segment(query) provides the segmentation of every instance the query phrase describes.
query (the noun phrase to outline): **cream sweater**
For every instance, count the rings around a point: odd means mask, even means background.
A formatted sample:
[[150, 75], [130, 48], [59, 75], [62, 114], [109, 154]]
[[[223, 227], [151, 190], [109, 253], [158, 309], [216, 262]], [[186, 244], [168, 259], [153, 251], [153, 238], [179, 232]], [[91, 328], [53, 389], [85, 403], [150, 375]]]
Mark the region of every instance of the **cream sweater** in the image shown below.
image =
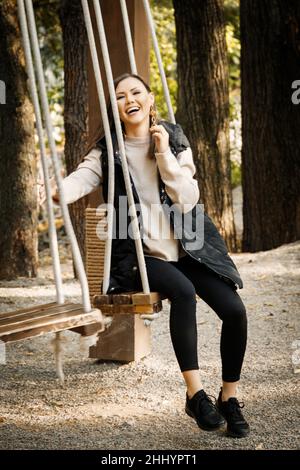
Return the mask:
[[[166, 192], [183, 214], [189, 211], [197, 204], [199, 197], [199, 190], [197, 180], [193, 178], [195, 170], [191, 149], [189, 148], [178, 154], [177, 159], [172, 153], [170, 148], [164, 153], [155, 153], [155, 157], [150, 155], [151, 141], [151, 136], [145, 137], [127, 137], [125, 141], [125, 150], [128, 164], [128, 168], [136, 188], [140, 201], [144, 229], [143, 238], [145, 246], [144, 251], [145, 255], [156, 257], [168, 261], [176, 261], [185, 253], [181, 248], [179, 240], [174, 238], [174, 234], [167, 215], [164, 211], [161, 204], [159, 194], [158, 170], [165, 185]], [[64, 190], [68, 205], [95, 190], [102, 183], [101, 156], [101, 150], [94, 148], [78, 166], [76, 170], [63, 180]]]

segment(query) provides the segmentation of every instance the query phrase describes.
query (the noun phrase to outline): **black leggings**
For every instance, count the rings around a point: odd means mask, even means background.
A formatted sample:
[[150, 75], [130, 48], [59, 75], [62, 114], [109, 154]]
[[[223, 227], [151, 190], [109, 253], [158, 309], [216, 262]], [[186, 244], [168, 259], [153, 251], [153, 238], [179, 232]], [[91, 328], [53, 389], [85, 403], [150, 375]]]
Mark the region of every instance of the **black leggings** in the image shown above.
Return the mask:
[[222, 379], [227, 382], [234, 382], [239, 380], [247, 341], [247, 320], [245, 307], [236, 290], [224, 281], [209, 268], [188, 256], [181, 257], [178, 262], [166, 261], [149, 256], [145, 256], [150, 290], [159, 292], [167, 297], [171, 301], [170, 318], [170, 333], [173, 346], [181, 371], [193, 370], [198, 369], [197, 344], [196, 303], [195, 293], [212, 308], [223, 322], [220, 345], [222, 364]]

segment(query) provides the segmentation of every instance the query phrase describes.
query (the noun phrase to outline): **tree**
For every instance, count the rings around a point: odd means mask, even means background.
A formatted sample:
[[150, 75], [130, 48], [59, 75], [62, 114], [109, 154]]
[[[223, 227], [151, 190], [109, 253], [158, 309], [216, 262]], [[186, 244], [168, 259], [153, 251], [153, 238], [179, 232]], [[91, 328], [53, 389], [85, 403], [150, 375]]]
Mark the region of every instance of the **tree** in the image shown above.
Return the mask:
[[188, 2], [181, 0], [173, 0], [175, 16], [177, 44], [178, 98], [177, 119], [183, 126], [191, 143], [200, 189], [201, 199], [205, 206], [205, 210], [209, 214], [224, 237], [228, 247], [232, 251], [236, 250], [236, 238], [232, 206], [232, 197], [230, 181], [229, 124], [229, 101], [227, 53], [222, 0], [192, 0]]
[[[88, 92], [87, 72], [86, 69], [88, 48], [87, 47], [87, 38], [81, 3], [79, 0], [74, 1], [66, 0], [61, 0], [60, 16], [63, 34], [64, 56], [64, 67], [65, 85], [64, 108], [65, 138], [65, 156], [67, 171], [69, 173], [73, 171], [83, 158], [87, 141]], [[85, 199], [81, 199], [70, 206], [69, 208], [72, 221], [82, 255], [84, 259], [84, 221]]]
[[[150, 2], [153, 18], [155, 25], [157, 38], [162, 56], [163, 63], [173, 108], [175, 113], [177, 105], [177, 83], [176, 50], [176, 36], [174, 14], [172, 0], [151, 0]], [[158, 65], [153, 45], [152, 46], [150, 52], [150, 85], [151, 89], [154, 93], [156, 106], [162, 119], [168, 119], [168, 111], [165, 99]]]
[[242, 160], [242, 180], [244, 197], [243, 206], [244, 227], [243, 248], [247, 251], [267, 250], [298, 239], [300, 235], [300, 199], [299, 186], [300, 176], [299, 159], [300, 137], [300, 108], [291, 101], [293, 81], [300, 78], [300, 4], [298, 0], [274, 0], [271, 4], [266, 0], [241, 1], [240, 11], [241, 17], [241, 45], [242, 97], [242, 135], [243, 139]]
[[0, 105], [0, 217], [1, 221], [0, 242], [1, 261], [0, 266], [0, 279], [9, 279], [18, 276], [35, 276], [37, 269], [37, 203], [36, 180], [36, 162], [34, 134], [33, 110], [29, 98], [26, 83], [27, 78], [15, 0], [3, 0], [0, 4], [0, 78], [6, 85], [6, 104]]

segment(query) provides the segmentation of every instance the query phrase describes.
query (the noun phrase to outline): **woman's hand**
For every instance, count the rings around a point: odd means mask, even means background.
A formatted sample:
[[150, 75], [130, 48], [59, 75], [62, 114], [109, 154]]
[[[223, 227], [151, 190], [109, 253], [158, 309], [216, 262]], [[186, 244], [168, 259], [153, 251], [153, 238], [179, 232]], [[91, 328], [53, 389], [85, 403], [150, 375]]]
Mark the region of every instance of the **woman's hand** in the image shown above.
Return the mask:
[[[38, 204], [41, 205], [46, 201], [46, 194], [44, 182], [43, 180], [38, 180], [37, 184], [38, 192]], [[51, 192], [51, 196], [54, 202], [58, 203], [59, 201], [58, 191], [55, 179], [53, 176], [49, 181], [50, 183]]]
[[150, 132], [154, 138], [155, 146], [157, 154], [158, 153], [163, 153], [167, 151], [169, 147], [169, 135], [168, 133], [162, 125], [155, 125], [150, 128]]

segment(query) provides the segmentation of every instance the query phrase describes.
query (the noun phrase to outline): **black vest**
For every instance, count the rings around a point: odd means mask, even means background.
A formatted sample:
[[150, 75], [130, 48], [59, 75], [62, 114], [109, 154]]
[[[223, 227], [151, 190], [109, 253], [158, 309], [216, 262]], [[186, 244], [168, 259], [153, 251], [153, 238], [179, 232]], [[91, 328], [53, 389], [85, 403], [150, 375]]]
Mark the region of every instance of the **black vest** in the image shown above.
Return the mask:
[[[230, 257], [225, 243], [211, 219], [201, 208], [199, 203], [185, 216], [189, 223], [183, 223], [183, 215], [178, 212], [170, 210], [173, 203], [166, 192], [164, 183], [159, 174], [159, 187], [160, 199], [163, 209], [168, 211], [172, 228], [184, 251], [198, 262], [203, 263], [212, 270], [226, 282], [230, 284], [234, 289], [243, 287], [243, 282], [235, 265]], [[115, 237], [112, 241], [112, 250], [111, 269], [109, 287], [107, 293], [117, 293], [142, 289], [141, 286], [134, 240], [128, 236], [124, 239], [124, 234], [120, 233], [118, 224], [120, 212], [122, 216], [127, 218], [127, 227], [129, 227], [130, 221], [127, 198], [122, 197], [123, 203], [121, 207], [119, 203], [119, 196], [126, 196], [126, 190], [116, 136], [113, 132], [112, 137], [114, 154], [115, 180], [114, 209], [115, 207], [114, 230]], [[160, 121], [169, 134], [169, 143], [172, 153], [176, 156], [190, 145], [179, 124], [174, 125], [165, 121]], [[97, 145], [101, 150], [101, 162], [103, 178], [103, 198], [107, 203], [108, 187], [108, 159], [105, 138], [99, 141]], [[139, 204], [139, 198], [131, 176], [130, 177], [135, 204]], [[137, 211], [142, 239], [143, 228], [142, 214]], [[201, 246], [197, 242], [197, 238], [202, 241]], [[198, 223], [201, 217], [203, 224]], [[126, 199], [126, 208], [123, 204]], [[204, 228], [204, 242], [203, 239], [203, 226]]]

